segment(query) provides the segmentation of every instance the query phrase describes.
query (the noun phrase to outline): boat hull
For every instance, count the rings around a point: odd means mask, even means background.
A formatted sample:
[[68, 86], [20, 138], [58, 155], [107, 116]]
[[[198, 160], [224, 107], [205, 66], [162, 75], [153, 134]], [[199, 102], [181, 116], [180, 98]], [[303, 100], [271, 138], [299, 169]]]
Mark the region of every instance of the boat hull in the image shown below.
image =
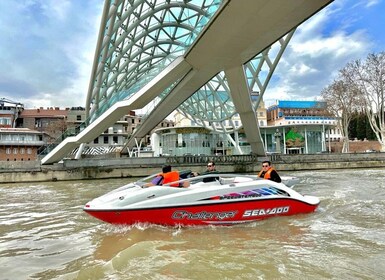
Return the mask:
[[182, 226], [205, 225], [229, 225], [255, 221], [277, 216], [287, 216], [314, 212], [319, 204], [312, 204], [299, 200], [291, 198], [271, 198], [273, 199], [257, 200], [234, 201], [211, 204], [175, 206], [165, 207], [134, 209], [114, 209], [102, 210], [90, 209], [84, 208], [84, 211], [98, 219], [113, 224], [130, 225], [140, 223], [146, 223], [170, 226], [182, 225]]

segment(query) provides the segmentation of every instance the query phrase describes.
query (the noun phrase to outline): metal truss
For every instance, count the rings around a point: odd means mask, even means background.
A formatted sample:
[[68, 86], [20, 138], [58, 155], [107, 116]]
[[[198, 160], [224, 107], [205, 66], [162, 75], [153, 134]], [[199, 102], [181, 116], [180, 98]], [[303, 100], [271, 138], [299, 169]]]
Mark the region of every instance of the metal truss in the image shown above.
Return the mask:
[[183, 55], [188, 48], [198, 36], [202, 29], [214, 14], [223, 1], [216, 0], [106, 0], [103, 13], [99, 37], [88, 94], [86, 107], [90, 123], [115, 103], [121, 100], [127, 99], [150, 81], [177, 57]]
[[[97, 118], [115, 103], [129, 98], [154, 78], [177, 57], [183, 56], [213, 15], [225, 1], [215, 0], [197, 0], [187, 1], [159, 0], [130, 0], [106, 0], [104, 9], [95, 59], [88, 95], [86, 107], [90, 123]], [[237, 110], [233, 103], [225, 73], [222, 71], [183, 103], [178, 109], [181, 114], [190, 119], [196, 124], [218, 132], [228, 134], [238, 130], [241, 124], [240, 120], [236, 121]], [[243, 66], [244, 71], [254, 109], [256, 110], [282, 54], [293, 34], [294, 29], [257, 55]], [[177, 82], [161, 93], [146, 107], [148, 111], [144, 117], [151, 114], [151, 110], [156, 107], [174, 86]]]
[[[198, 125], [220, 132], [230, 133], [239, 129], [240, 125], [233, 120], [237, 113], [236, 109], [233, 103], [225, 73], [221, 72], [214, 77], [205, 85], [187, 100], [178, 108], [178, 112]], [[250, 94], [254, 109], [257, 110], [259, 104], [262, 99], [275, 69], [283, 53], [294, 33], [295, 28], [288, 33], [255, 57], [243, 66], [245, 73]]]

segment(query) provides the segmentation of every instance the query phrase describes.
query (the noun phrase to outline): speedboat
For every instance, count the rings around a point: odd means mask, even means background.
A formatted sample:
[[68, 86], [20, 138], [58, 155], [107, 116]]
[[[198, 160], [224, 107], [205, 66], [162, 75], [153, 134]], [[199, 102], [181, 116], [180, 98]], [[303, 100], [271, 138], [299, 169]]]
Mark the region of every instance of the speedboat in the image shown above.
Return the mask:
[[83, 211], [107, 223], [127, 225], [146, 223], [170, 226], [213, 225], [230, 225], [255, 221], [277, 216], [286, 216], [314, 212], [321, 201], [317, 197], [299, 194], [292, 187], [292, 183], [299, 182], [291, 176], [281, 184], [252, 175], [228, 174], [208, 174], [180, 180], [178, 185], [190, 185], [186, 187], [173, 187], [174, 184], [151, 186], [151, 181], [155, 175], [128, 184], [92, 200], [85, 205]]

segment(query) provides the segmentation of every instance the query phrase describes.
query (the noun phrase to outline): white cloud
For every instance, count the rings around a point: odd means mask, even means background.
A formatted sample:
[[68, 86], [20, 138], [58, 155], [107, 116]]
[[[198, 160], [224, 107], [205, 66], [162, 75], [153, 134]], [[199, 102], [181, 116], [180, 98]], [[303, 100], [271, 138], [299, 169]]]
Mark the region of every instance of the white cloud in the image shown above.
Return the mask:
[[52, 0], [20, 0], [15, 5], [11, 5], [5, 1], [0, 1], [0, 31], [2, 38], [0, 45], [0, 65], [0, 91], [1, 97], [6, 97], [23, 103], [28, 107], [53, 106], [84, 106], [86, 98], [100, 20], [104, 0], [73, 1], [67, 0], [60, 1]]
[[51, 18], [55, 20], [64, 21], [68, 16], [70, 11], [71, 5], [71, 1], [65, 0], [56, 1], [58, 0], [53, 0], [47, 1], [47, 0], [42, 2], [42, 7], [44, 10], [44, 14], [49, 18]]
[[[336, 20], [335, 16], [339, 13], [341, 2], [338, 5], [329, 7], [319, 13], [299, 27], [294, 35], [277, 68], [274, 74], [275, 79], [271, 81], [269, 86], [264, 96], [266, 103], [270, 103], [278, 99], [316, 100], [322, 90], [337, 76], [339, 70], [343, 68], [348, 62], [358, 59], [364, 58], [370, 51], [372, 44], [365, 30], [361, 29], [350, 31], [345, 28], [350, 24], [339, 24]], [[340, 18], [339, 21], [346, 23], [345, 18]]]

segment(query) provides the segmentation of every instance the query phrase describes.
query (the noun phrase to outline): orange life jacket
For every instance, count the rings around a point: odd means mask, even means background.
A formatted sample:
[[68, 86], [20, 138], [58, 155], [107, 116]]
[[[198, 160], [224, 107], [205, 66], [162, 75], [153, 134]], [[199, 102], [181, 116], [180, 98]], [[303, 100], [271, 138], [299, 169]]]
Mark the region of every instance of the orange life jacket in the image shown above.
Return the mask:
[[[163, 173], [159, 174], [163, 177], [163, 181], [162, 184], [167, 184], [176, 181], [180, 180], [179, 176], [179, 172], [177, 171], [170, 171], [172, 172]], [[174, 187], [179, 187], [179, 183], [173, 183], [169, 185], [171, 186]]]
[[[266, 179], [270, 179], [271, 177], [271, 172], [275, 169], [271, 167], [265, 172], [267, 173], [265, 173], [263, 178]], [[263, 172], [263, 170], [261, 170], [258, 175], [258, 177], [261, 177]]]

